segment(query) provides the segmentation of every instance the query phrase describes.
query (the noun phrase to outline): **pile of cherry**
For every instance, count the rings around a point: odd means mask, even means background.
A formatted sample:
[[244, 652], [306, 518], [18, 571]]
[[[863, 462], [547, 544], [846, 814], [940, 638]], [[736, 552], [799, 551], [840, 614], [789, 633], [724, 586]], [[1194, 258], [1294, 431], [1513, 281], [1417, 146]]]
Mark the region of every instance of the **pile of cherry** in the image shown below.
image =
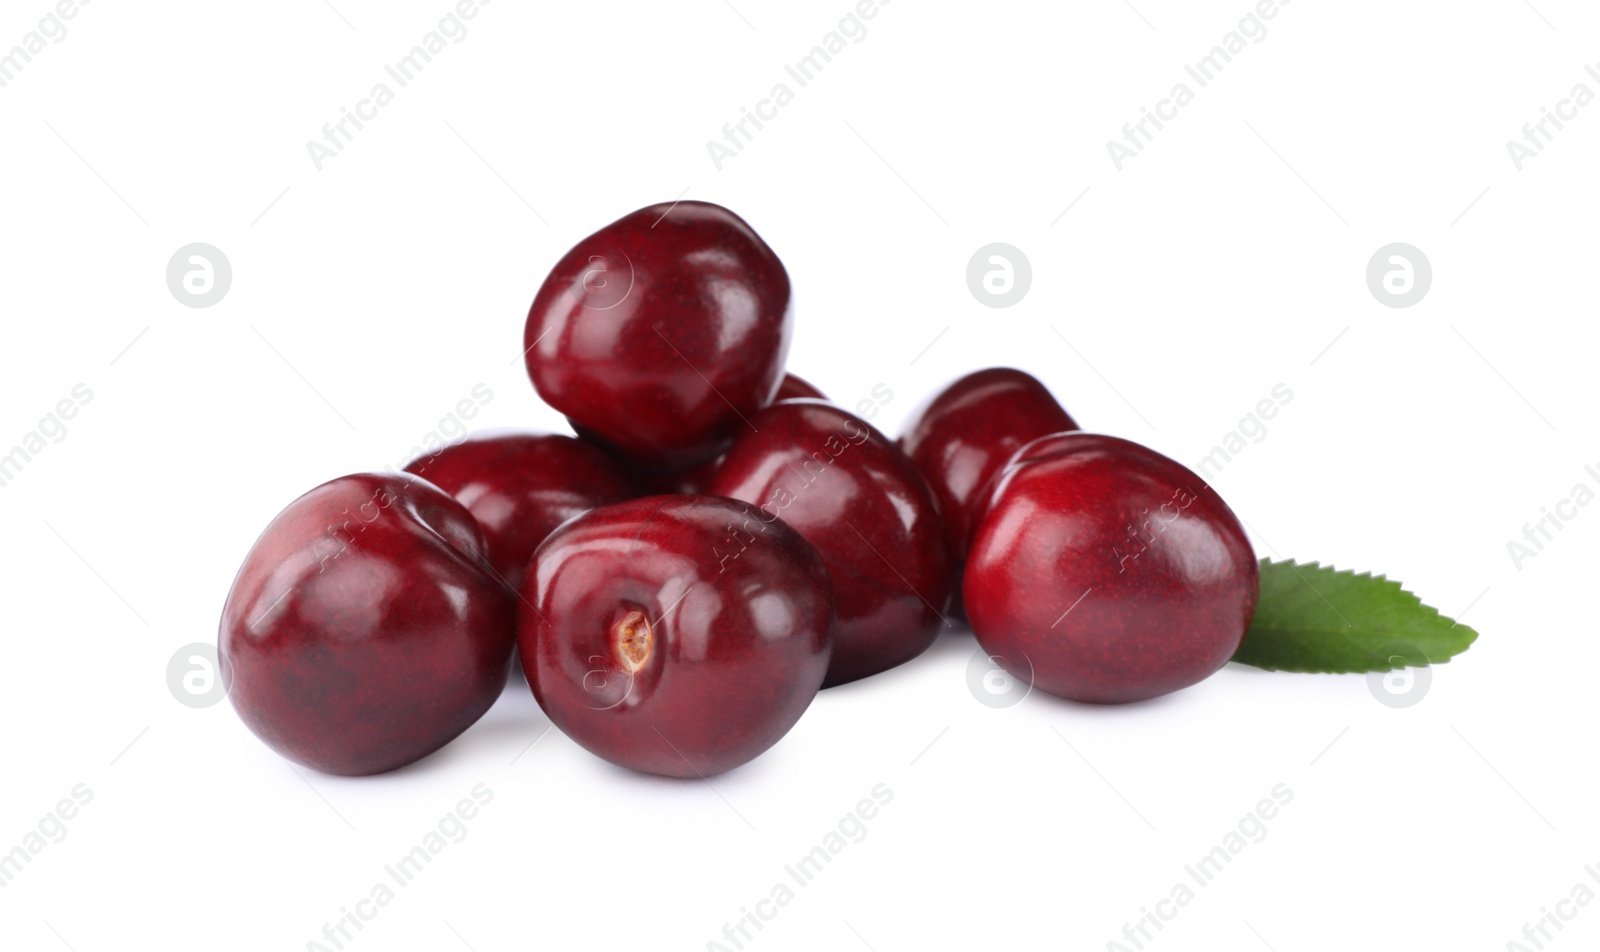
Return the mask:
[[370, 774], [398, 768], [436, 751], [472, 725], [500, 696], [516, 651], [537, 701], [555, 725], [595, 754], [636, 771], [703, 778], [748, 762], [779, 741], [821, 690], [874, 675], [917, 658], [963, 611], [983, 649], [1011, 674], [1059, 697], [1104, 704], [1146, 699], [1194, 684], [1220, 668], [1242, 643], [1257, 601], [1258, 565], [1237, 518], [1202, 479], [1172, 460], [1127, 440], [1082, 432], [1041, 383], [1019, 370], [986, 369], [957, 380], [919, 409], [897, 442], [872, 427], [873, 397], [846, 410], [783, 370], [794, 327], [790, 280], [778, 257], [744, 221], [719, 205], [685, 202], [639, 210], [585, 238], [554, 266], [525, 321], [526, 366], [538, 393], [579, 435], [490, 432], [437, 448], [397, 472], [348, 475], [313, 489], [280, 512], [251, 548], [232, 586], [219, 624], [222, 680], [243, 722], [282, 756], [332, 774]]

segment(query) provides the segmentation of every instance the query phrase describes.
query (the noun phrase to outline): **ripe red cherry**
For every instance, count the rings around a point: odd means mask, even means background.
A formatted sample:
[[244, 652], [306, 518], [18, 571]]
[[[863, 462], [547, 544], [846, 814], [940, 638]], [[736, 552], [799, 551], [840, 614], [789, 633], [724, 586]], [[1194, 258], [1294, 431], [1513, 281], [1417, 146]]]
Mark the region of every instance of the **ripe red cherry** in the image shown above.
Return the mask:
[[992, 368], [971, 373], [951, 383], [912, 414], [910, 422], [898, 444], [927, 479], [941, 507], [951, 553], [959, 564], [964, 558], [985, 503], [984, 489], [1013, 453], [1029, 441], [1050, 434], [1079, 428], [1042, 383], [1023, 371], [1007, 368]]
[[785, 374], [782, 380], [774, 401], [800, 398], [827, 399], [821, 391], [809, 382], [793, 374]]
[[[744, 764], [771, 747], [794, 725], [817, 692], [828, 663], [832, 614], [828, 574], [817, 552], [797, 532], [734, 500], [685, 495], [648, 497], [590, 511], [559, 528], [538, 548], [525, 579], [518, 626], [521, 657], [532, 691], [551, 721], [585, 748], [614, 763], [634, 770], [676, 777], [706, 777]], [[746, 546], [730, 539], [730, 525], [759, 524]]]
[[525, 432], [489, 432], [473, 436], [407, 463], [405, 470], [439, 486], [463, 504], [477, 520], [487, 540], [489, 562], [508, 584], [518, 588], [528, 561], [537, 545], [562, 522], [587, 510], [631, 498], [639, 494], [624, 468], [601, 450], [582, 440], [562, 435]]
[[1259, 567], [1238, 519], [1215, 492], [1187, 468], [1147, 448], [1122, 439], [1078, 432], [1046, 437], [1024, 446], [998, 477], [969, 554], [964, 582], [965, 608], [979, 642], [1009, 672], [1052, 694], [1077, 701], [1116, 703], [1151, 698], [1197, 683], [1223, 666], [1238, 649], [1255, 611]]
[[684, 469], [715, 456], [777, 392], [793, 328], [790, 280], [779, 259], [746, 222], [724, 207], [693, 201], [640, 209], [582, 240], [555, 265], [532, 303], [525, 330], [526, 365], [537, 391], [550, 406], [565, 414], [580, 434], [597, 438], [622, 454], [664, 470]]
[[331, 774], [366, 775], [395, 769], [435, 752], [475, 722], [495, 701], [505, 684], [514, 641], [515, 597], [480, 557], [485, 545], [476, 522], [460, 503], [427, 481], [399, 475], [359, 474], [332, 480], [300, 497], [274, 519], [251, 548], [228, 595], [219, 630], [219, 669], [234, 707], [248, 727], [283, 757]]
[[931, 646], [944, 622], [941, 612], [951, 592], [951, 568], [936, 505], [924, 479], [893, 444], [861, 418], [822, 401], [801, 399], [777, 403], [751, 419], [754, 429], [737, 439], [713, 477], [708, 492], [743, 500], [788, 523], [821, 551], [832, 577], [838, 623], [833, 656], [824, 687], [838, 685], [886, 670], [913, 658]]

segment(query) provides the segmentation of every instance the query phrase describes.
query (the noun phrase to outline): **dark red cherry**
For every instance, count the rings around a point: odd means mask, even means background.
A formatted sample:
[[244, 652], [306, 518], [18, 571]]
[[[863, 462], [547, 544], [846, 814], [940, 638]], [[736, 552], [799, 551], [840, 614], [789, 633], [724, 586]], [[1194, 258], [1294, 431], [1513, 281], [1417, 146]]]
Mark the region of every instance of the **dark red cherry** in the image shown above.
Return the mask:
[[577, 438], [554, 434], [492, 431], [475, 435], [409, 462], [404, 470], [426, 479], [453, 495], [477, 518], [487, 540], [489, 562], [511, 587], [519, 586], [528, 561], [537, 545], [559, 524], [587, 510], [640, 495], [624, 467], [597, 447]]
[[1019, 447], [1038, 437], [1079, 428], [1042, 383], [1023, 371], [1007, 368], [979, 370], [953, 382], [915, 411], [898, 444], [928, 480], [941, 507], [951, 552], [958, 564], [963, 560], [983, 507], [985, 486]]
[[459, 502], [427, 481], [396, 474], [357, 474], [327, 482], [297, 499], [272, 521], [248, 553], [228, 595], [219, 630], [219, 668], [234, 707], [248, 727], [283, 757], [328, 773], [363, 776], [395, 769], [436, 751], [470, 726], [496, 701], [506, 681], [515, 632], [514, 592], [500, 582], [480, 555], [485, 546], [478, 524]]
[[634, 212], [582, 240], [557, 263], [539, 290], [527, 318], [524, 343], [528, 372], [544, 401], [567, 416], [580, 435], [592, 436], [624, 455], [666, 471], [683, 469], [714, 457], [777, 392], [793, 330], [790, 280], [780, 260], [745, 221], [721, 206], [693, 201], [654, 206]]
[[1199, 682], [1223, 666], [1239, 647], [1255, 611], [1259, 567], [1240, 522], [1213, 489], [1183, 465], [1135, 443], [1103, 435], [1073, 432], [1043, 438], [1024, 446], [993, 483], [988, 510], [975, 535], [964, 575], [965, 609], [981, 646], [1011, 674], [1055, 695], [1079, 701], [1113, 703], [1152, 698]]
[[[816, 550], [790, 527], [734, 500], [690, 495], [648, 497], [590, 511], [559, 528], [538, 548], [525, 579], [518, 626], [521, 657], [532, 690], [551, 721], [585, 748], [614, 763], [639, 771], [684, 778], [706, 777], [744, 764], [771, 747], [794, 725], [817, 692], [828, 664], [832, 612], [828, 574]], [[735, 539], [733, 526], [750, 526]]]
[[799, 399], [777, 403], [752, 418], [753, 429], [735, 441], [710, 483], [709, 492], [747, 501], [790, 524], [820, 550], [832, 576], [838, 623], [834, 652], [824, 687], [850, 682], [904, 663], [930, 647], [944, 622], [941, 613], [951, 592], [951, 568], [936, 505], [926, 482], [894, 444], [857, 416], [823, 401]]

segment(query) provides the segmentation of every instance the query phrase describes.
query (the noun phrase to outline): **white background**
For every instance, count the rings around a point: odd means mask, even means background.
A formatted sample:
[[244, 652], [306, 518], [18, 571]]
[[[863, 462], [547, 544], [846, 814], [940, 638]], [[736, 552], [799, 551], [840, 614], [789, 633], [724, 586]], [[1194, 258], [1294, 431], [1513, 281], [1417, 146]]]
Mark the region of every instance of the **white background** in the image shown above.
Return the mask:
[[[853, 8], [847, 0], [491, 5], [320, 172], [305, 149], [452, 8], [445, 0], [120, 4], [99, 0], [0, 90], [1, 453], [82, 382], [94, 398], [0, 493], [5, 622], [0, 661], [0, 852], [12, 848], [80, 782], [94, 798], [0, 893], [0, 945], [14, 949], [305, 949], [480, 782], [494, 799], [347, 949], [707, 948], [880, 782], [894, 798], [746, 949], [1106, 948], [1279, 783], [1294, 801], [1146, 947], [1158, 949], [1500, 949], [1571, 893], [1600, 854], [1591, 784], [1600, 507], [1586, 507], [1535, 557], [1515, 566], [1506, 545], [1600, 466], [1594, 412], [1597, 103], [1517, 171], [1505, 147], [1600, 62], [1600, 14], [1578, 0], [1292, 3], [1120, 173], [1105, 150], [1251, 9], [1247, 0], [893, 3], [720, 172], [705, 149]], [[399, 463], [477, 383], [494, 392], [473, 426], [565, 427], [535, 396], [518, 359], [524, 312], [546, 270], [576, 239], [636, 207], [681, 196], [724, 203], [748, 218], [785, 260], [797, 288], [800, 321], [789, 367], [849, 404], [884, 382], [895, 396], [877, 422], [892, 436], [923, 396], [965, 371], [1005, 363], [1037, 373], [1085, 426], [1142, 440], [1192, 466], [1280, 382], [1294, 399], [1213, 481], [1251, 527], [1258, 552], [1387, 573], [1482, 634], [1412, 708], [1380, 705], [1361, 676], [1298, 676], [1230, 666], [1201, 685], [1149, 704], [1097, 709], [1036, 696], [999, 711], [977, 703], [965, 680], [974, 642], [963, 631], [895, 672], [825, 693], [777, 748], [710, 786], [627, 774], [548, 728], [520, 684], [462, 738], [426, 761], [381, 778], [341, 779], [292, 768], [247, 732], [227, 703], [194, 711], [169, 694], [165, 667], [182, 645], [210, 641], [235, 567], [273, 513], [325, 478]], [[233, 263], [230, 293], [207, 310], [182, 306], [164, 283], [168, 258], [191, 241], [216, 244]], [[1429, 295], [1406, 310], [1378, 303], [1363, 276], [1375, 250], [1397, 240], [1421, 247], [1435, 270]], [[982, 306], [964, 282], [969, 256], [1000, 240], [1032, 260], [1033, 288], [1009, 310]], [[0, 52], [35, 28], [48, 0], [8, 0], [0, 14]], [[1559, 949], [1600, 942], [1600, 908], [1570, 905]]]

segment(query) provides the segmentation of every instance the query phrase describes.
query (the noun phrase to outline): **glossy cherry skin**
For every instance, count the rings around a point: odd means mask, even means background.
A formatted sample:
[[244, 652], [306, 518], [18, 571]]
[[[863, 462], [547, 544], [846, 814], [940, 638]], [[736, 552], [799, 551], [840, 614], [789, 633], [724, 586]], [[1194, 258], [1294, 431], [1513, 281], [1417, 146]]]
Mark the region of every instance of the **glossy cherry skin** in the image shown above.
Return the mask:
[[586, 749], [625, 768], [673, 777], [706, 777], [743, 765], [771, 747], [795, 724], [819, 689], [830, 655], [832, 614], [829, 578], [820, 556], [796, 531], [735, 500], [689, 495], [648, 497], [590, 511], [557, 529], [538, 549], [525, 577], [518, 623], [521, 660], [536, 698], [553, 723]]
[[927, 479], [940, 505], [946, 527], [948, 544], [957, 564], [963, 561], [986, 500], [985, 489], [1013, 452], [1035, 438], [1079, 428], [1044, 385], [1024, 371], [1007, 368], [991, 368], [971, 373], [951, 383], [915, 411], [898, 444]]
[[358, 474], [332, 480], [298, 498], [270, 523], [247, 555], [228, 595], [219, 630], [219, 669], [233, 705], [247, 726], [283, 757], [330, 774], [365, 775], [396, 769], [434, 752], [472, 725], [497, 699], [506, 681], [515, 633], [515, 593], [500, 582], [480, 555], [485, 546], [478, 526], [462, 504], [425, 480], [392, 474]]
[[812, 399], [827, 399], [821, 391], [809, 382], [793, 374], [785, 374], [782, 380], [774, 401], [789, 399], [807, 398]]
[[648, 207], [632, 213], [580, 241], [553, 268], [533, 302], [525, 328], [525, 358], [530, 377], [544, 401], [567, 416], [579, 435], [594, 437], [628, 457], [666, 470], [683, 469], [716, 456], [752, 414], [772, 401], [780, 383], [794, 322], [789, 276], [778, 258], [746, 222], [720, 205], [689, 201]]
[[1259, 566], [1237, 517], [1203, 480], [1178, 463], [1136, 443], [1104, 435], [1073, 432], [1043, 438], [1025, 446], [999, 476], [970, 551], [963, 585], [966, 611], [981, 646], [1010, 673], [1051, 694], [1081, 702], [1120, 703], [1156, 697], [1199, 682], [1223, 666], [1238, 649], [1255, 611]]
[[600, 449], [578, 438], [555, 434], [493, 431], [475, 435], [410, 461], [404, 470], [426, 479], [453, 495], [476, 519], [486, 537], [488, 559], [498, 574], [513, 588], [519, 587], [528, 561], [537, 545], [558, 525], [587, 510], [641, 495], [623, 466]]
[[820, 550], [831, 574], [838, 620], [833, 658], [824, 687], [834, 686], [881, 672], [914, 658], [930, 646], [945, 622], [941, 612], [952, 590], [951, 566], [936, 503], [924, 479], [892, 442], [859, 417], [823, 401], [800, 399], [778, 402], [751, 419], [754, 430], [736, 439], [712, 480], [707, 491], [749, 502], [790, 524]]

